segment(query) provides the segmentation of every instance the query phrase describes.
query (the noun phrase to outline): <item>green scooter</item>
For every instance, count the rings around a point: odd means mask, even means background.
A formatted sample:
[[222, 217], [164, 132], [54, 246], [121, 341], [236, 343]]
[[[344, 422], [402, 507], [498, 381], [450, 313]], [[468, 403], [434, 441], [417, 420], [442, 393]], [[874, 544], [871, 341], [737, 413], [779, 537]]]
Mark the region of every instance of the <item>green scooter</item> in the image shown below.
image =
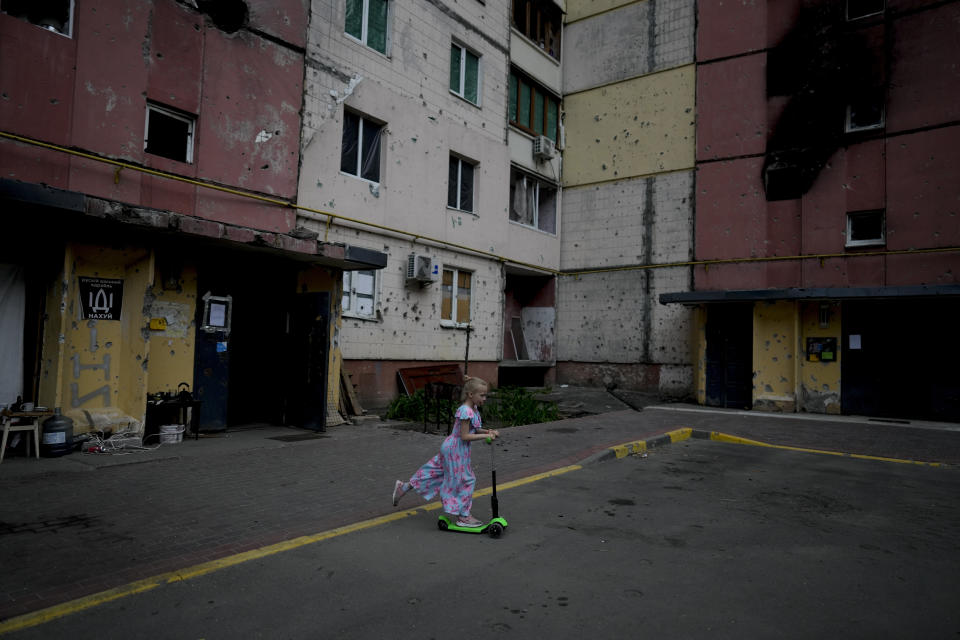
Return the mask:
[[496, 472], [495, 468], [493, 438], [486, 438], [485, 442], [490, 445], [492, 474], [492, 488], [491, 501], [492, 517], [485, 525], [476, 527], [466, 527], [458, 526], [455, 520], [444, 514], [439, 515], [438, 528], [443, 531], [453, 531], [478, 534], [487, 533], [493, 538], [499, 538], [508, 525], [506, 520], [498, 515], [498, 501], [496, 489]]

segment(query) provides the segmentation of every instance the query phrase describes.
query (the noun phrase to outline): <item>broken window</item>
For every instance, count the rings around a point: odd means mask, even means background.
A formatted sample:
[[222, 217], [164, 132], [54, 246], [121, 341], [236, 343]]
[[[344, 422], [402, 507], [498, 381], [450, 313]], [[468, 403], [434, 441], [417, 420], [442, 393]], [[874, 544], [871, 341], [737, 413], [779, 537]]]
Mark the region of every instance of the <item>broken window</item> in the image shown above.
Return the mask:
[[480, 86], [479, 56], [460, 45], [453, 43], [451, 47], [450, 91], [455, 94], [474, 104], [479, 106]]
[[885, 213], [883, 209], [865, 211], [849, 212], [847, 216], [846, 247], [885, 245]]
[[878, 129], [883, 128], [885, 124], [884, 109], [882, 91], [869, 91], [851, 101], [847, 106], [845, 130], [851, 132]]
[[515, 169], [511, 173], [510, 204], [510, 220], [523, 225], [535, 228], [548, 233], [556, 234], [557, 204], [557, 196], [558, 192], [555, 186]]
[[345, 109], [341, 155], [341, 171], [376, 183], [380, 181], [382, 123], [378, 124], [351, 111]]
[[454, 268], [443, 268], [442, 283], [441, 320], [460, 325], [468, 325], [470, 320], [472, 273]]
[[389, 13], [388, 0], [346, 0], [345, 32], [359, 41], [381, 53], [386, 54], [388, 39], [388, 23]]
[[376, 311], [376, 270], [362, 270], [360, 271], [344, 271], [343, 276], [343, 285], [342, 308], [343, 315], [348, 316], [366, 318], [374, 318]]
[[147, 114], [145, 132], [145, 152], [184, 163], [192, 163], [195, 120], [194, 116], [150, 103], [147, 107]]
[[72, 32], [72, 0], [1, 0], [0, 5], [0, 11], [16, 18], [21, 19], [48, 30], [70, 37]]
[[553, 141], [557, 141], [558, 120], [560, 100], [542, 87], [514, 69], [511, 69], [509, 80], [509, 96], [508, 115], [510, 124], [534, 135], [544, 135]]
[[463, 159], [451, 154], [449, 165], [447, 207], [473, 213], [474, 209], [474, 187], [475, 165]]
[[512, 17], [512, 26], [546, 53], [557, 60], [560, 60], [560, 44], [562, 21], [562, 10], [551, 0], [513, 0]]
[[847, 20], [853, 20], [883, 13], [885, 6], [885, 0], [847, 0], [846, 13]]

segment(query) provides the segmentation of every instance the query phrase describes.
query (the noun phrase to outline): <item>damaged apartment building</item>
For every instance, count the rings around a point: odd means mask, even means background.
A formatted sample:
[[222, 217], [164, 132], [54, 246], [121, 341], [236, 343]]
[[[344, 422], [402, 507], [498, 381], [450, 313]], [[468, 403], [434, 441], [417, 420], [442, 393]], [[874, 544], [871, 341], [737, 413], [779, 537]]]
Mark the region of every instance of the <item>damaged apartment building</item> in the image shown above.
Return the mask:
[[[145, 420], [147, 399], [186, 383], [200, 403], [202, 430], [263, 421], [319, 428], [336, 418], [342, 374], [365, 408], [383, 408], [404, 389], [403, 371], [453, 368], [504, 386], [565, 384], [638, 390], [713, 406], [958, 419], [958, 377], [945, 369], [960, 353], [952, 327], [958, 316], [957, 125], [955, 38], [960, 1], [767, 0], [735, 7], [689, 0], [465, 0], [226, 0], [64, 0], [39, 3], [0, 0], [0, 186], [3, 199], [0, 334], [5, 351], [1, 404], [16, 396], [63, 409], [82, 425]], [[909, 337], [911, 359], [902, 362], [899, 348]]]

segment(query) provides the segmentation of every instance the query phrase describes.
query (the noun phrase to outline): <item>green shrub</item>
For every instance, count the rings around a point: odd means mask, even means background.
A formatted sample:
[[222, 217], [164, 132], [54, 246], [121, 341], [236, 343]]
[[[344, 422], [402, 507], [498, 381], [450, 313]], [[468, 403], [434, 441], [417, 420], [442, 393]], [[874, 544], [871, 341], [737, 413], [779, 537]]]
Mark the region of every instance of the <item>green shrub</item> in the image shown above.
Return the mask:
[[[486, 426], [515, 426], [554, 421], [560, 419], [556, 402], [538, 400], [535, 395], [525, 388], [515, 387], [501, 387], [491, 392], [486, 405], [480, 410]], [[411, 396], [403, 394], [393, 400], [386, 411], [386, 418], [400, 420], [423, 422], [425, 414], [428, 422], [434, 420], [437, 414], [437, 400], [426, 401], [424, 392], [421, 388]], [[459, 405], [446, 399], [439, 400], [441, 421], [445, 422], [447, 418], [453, 414]]]

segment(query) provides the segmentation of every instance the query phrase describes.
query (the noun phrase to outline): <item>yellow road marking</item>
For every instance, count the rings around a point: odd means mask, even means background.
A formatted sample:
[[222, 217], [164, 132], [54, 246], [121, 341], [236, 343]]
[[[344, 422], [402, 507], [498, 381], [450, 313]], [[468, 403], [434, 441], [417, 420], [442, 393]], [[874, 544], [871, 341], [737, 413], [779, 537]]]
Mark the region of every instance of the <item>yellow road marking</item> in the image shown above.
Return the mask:
[[[160, 586], [188, 580], [246, 562], [388, 523], [409, 517], [427, 511], [434, 511], [441, 507], [441, 502], [433, 502], [423, 506], [366, 520], [321, 532], [288, 540], [185, 568], [161, 574], [19, 616], [0, 621], [0, 635], [35, 626], [116, 600], [148, 591]], [[581, 469], [581, 465], [572, 465], [509, 482], [498, 487], [498, 491], [520, 486]], [[491, 487], [475, 492], [475, 498], [492, 493]]]
[[[622, 444], [611, 448], [617, 459], [622, 458], [628, 455], [633, 455], [646, 453], [648, 449], [647, 440], [638, 440]], [[661, 434], [669, 437], [672, 444], [690, 438], [693, 431], [691, 428], [682, 428]]]

